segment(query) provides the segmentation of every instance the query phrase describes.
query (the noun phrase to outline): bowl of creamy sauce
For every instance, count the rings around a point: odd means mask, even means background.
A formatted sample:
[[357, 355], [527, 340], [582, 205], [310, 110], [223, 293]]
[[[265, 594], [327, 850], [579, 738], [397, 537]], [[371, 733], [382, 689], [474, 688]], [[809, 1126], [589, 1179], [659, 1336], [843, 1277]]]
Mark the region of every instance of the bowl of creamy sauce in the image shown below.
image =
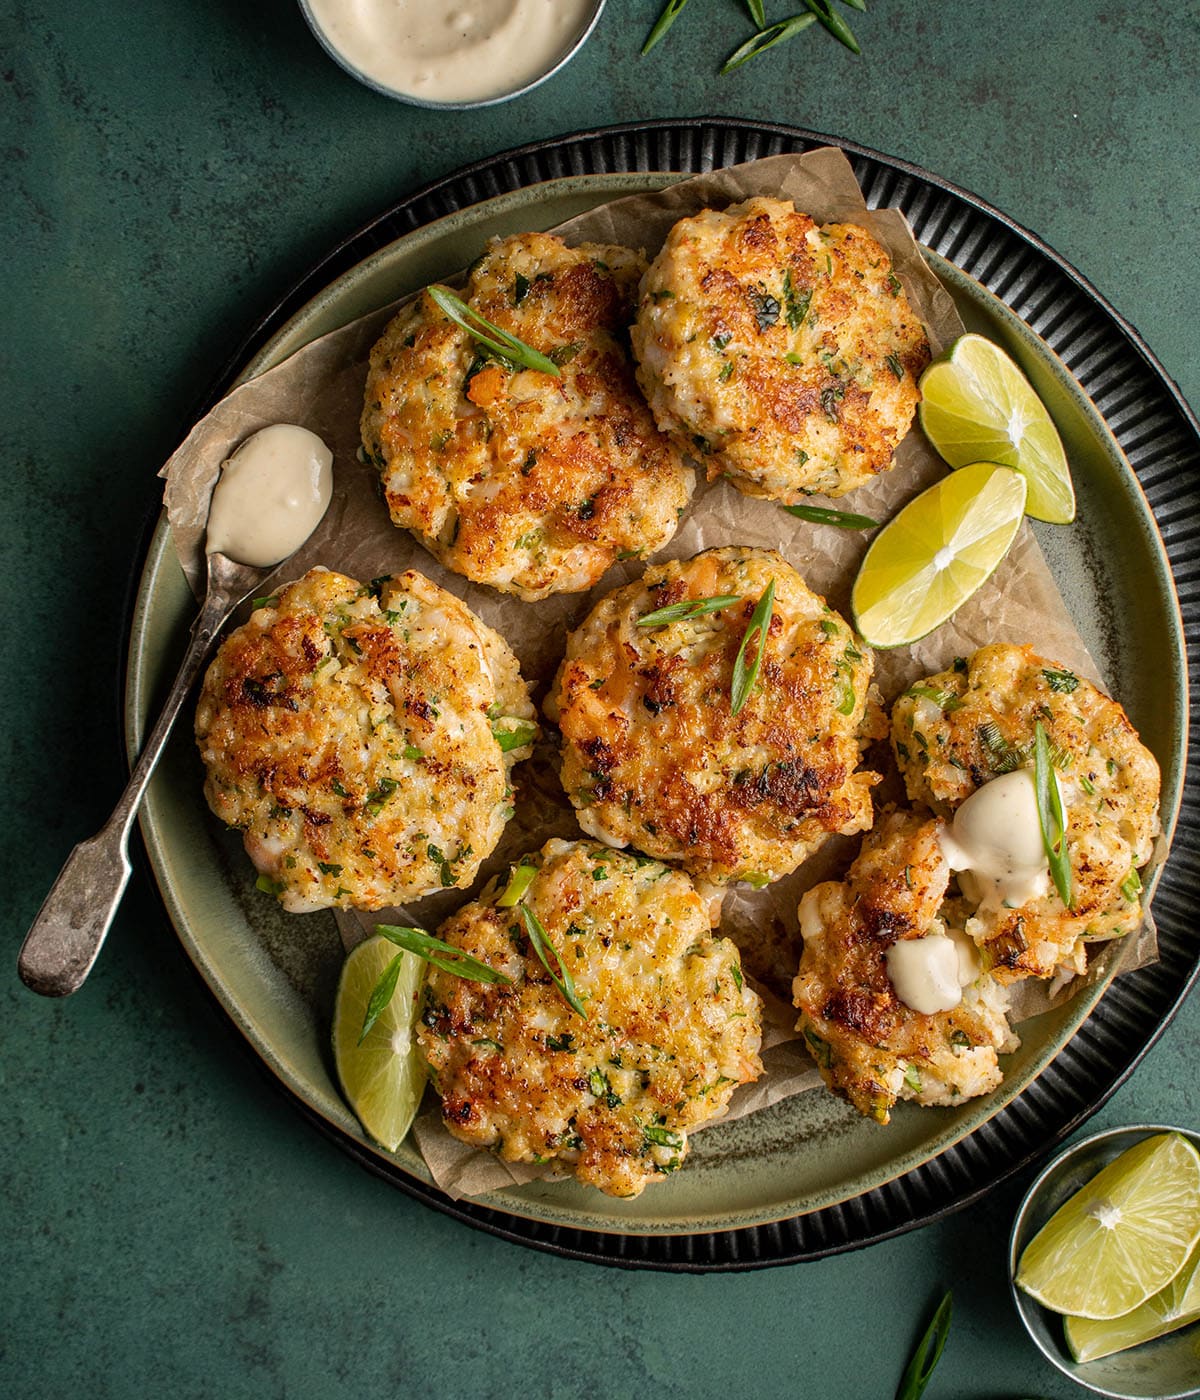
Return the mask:
[[445, 5], [431, 5], [425, 0], [298, 0], [301, 11], [322, 47], [352, 76], [381, 93], [420, 106], [461, 110], [508, 100], [530, 90], [561, 68], [582, 46], [600, 18], [605, 0], [451, 0]]

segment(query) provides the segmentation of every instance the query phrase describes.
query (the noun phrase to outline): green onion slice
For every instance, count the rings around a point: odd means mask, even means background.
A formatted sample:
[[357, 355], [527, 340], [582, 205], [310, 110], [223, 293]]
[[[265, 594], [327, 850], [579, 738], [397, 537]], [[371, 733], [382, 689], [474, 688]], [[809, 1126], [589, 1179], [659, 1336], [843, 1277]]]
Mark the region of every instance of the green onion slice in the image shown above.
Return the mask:
[[1050, 743], [1041, 722], [1035, 722], [1034, 760], [1034, 780], [1040, 830], [1053, 882], [1061, 900], [1069, 910], [1072, 905], [1071, 868], [1066, 843], [1066, 821], [1060, 789], [1053, 773]]
[[389, 963], [373, 989], [367, 1005], [363, 1023], [357, 1043], [361, 1045], [383, 1011], [391, 1001], [405, 954], [401, 951]]
[[760, 31], [765, 27], [765, 17], [763, 0], [746, 0], [747, 9], [753, 22]]
[[428, 294], [442, 312], [471, 335], [473, 339], [497, 356], [532, 370], [559, 377], [560, 370], [553, 360], [502, 329], [475, 311], [463, 300], [444, 286], [435, 284], [425, 288]]
[[375, 932], [403, 950], [390, 961], [371, 992], [357, 1044], [362, 1043], [393, 997], [405, 952], [410, 952], [452, 974], [476, 981], [490, 983], [511, 981], [507, 976], [419, 929], [377, 924]]
[[921, 697], [928, 699], [944, 712], [951, 712], [962, 707], [962, 699], [953, 691], [946, 689], [941, 689], [925, 684], [916, 684], [903, 693], [907, 696]]
[[[551, 942], [541, 922], [528, 905], [521, 903], [519, 909], [531, 943], [538, 957], [565, 1000], [582, 1018], [587, 1019], [587, 1013], [577, 992], [571, 975], [557, 950]], [[558, 971], [552, 966], [548, 955], [552, 955]]]
[[524, 721], [518, 721], [513, 729], [500, 729], [494, 726], [491, 731], [502, 753], [506, 753], [518, 748], [526, 746], [534, 740], [538, 732], [536, 724]]
[[442, 970], [468, 980], [489, 984], [511, 982], [508, 976], [421, 929], [417, 928], [380, 924], [375, 926], [375, 932], [402, 949], [413, 953]]
[[[743, 708], [756, 681], [760, 670], [773, 609], [775, 581], [772, 577], [752, 614], [734, 663], [731, 685], [731, 712], [734, 716]], [[756, 638], [754, 660], [747, 666], [746, 654], [752, 638]]]
[[808, 9], [829, 32], [856, 55], [860, 53], [860, 47], [848, 24], [833, 8], [831, 0], [805, 0]]
[[843, 511], [799, 504], [782, 507], [786, 512], [797, 518], [819, 524], [824, 524], [847, 529], [869, 529], [878, 527], [880, 522], [872, 517]]
[[641, 51], [643, 56], [649, 53], [666, 34], [686, 5], [687, 0], [668, 0], [647, 37]]
[[1078, 688], [1079, 678], [1072, 672], [1065, 669], [1060, 670], [1043, 668], [1042, 674], [1051, 690], [1060, 693], [1072, 693]]
[[947, 1291], [940, 1303], [928, 1328], [913, 1353], [896, 1392], [896, 1400], [918, 1400], [923, 1393], [945, 1347], [951, 1321], [952, 1307], [952, 1293]]
[[1128, 875], [1119, 888], [1126, 900], [1132, 903], [1136, 901], [1138, 896], [1144, 888], [1140, 875], [1136, 868], [1131, 868]]
[[706, 598], [687, 600], [667, 606], [641, 616], [636, 624], [640, 627], [659, 627], [673, 622], [716, 612], [741, 600], [739, 595], [715, 595]]
[[513, 868], [506, 886], [497, 901], [497, 908], [514, 908], [522, 899], [538, 873], [538, 866], [521, 863]]
[[808, 27], [816, 21], [816, 16], [806, 12], [776, 23], [754, 35], [731, 54], [719, 71], [721, 75], [726, 75], [775, 45], [785, 41]]

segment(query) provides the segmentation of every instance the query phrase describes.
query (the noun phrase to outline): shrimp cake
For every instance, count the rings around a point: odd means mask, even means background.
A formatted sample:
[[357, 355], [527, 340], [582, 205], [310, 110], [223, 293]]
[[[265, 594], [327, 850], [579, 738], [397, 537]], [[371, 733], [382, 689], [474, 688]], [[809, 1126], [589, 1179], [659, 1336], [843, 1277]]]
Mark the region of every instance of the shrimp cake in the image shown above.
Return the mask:
[[391, 520], [407, 529], [446, 566], [468, 578], [530, 601], [555, 593], [587, 590], [616, 559], [652, 554], [671, 538], [690, 497], [694, 477], [677, 447], [658, 430], [638, 390], [627, 350], [627, 328], [644, 260], [627, 248], [590, 244], [569, 248], [550, 234], [527, 234], [494, 241], [470, 273], [463, 298], [481, 315], [555, 361], [558, 377], [509, 363], [489, 353], [424, 293], [390, 323], [371, 353], [361, 428], [365, 453], [380, 471]]
[[[684, 873], [592, 843], [550, 840], [539, 854], [523, 858], [506, 883], [496, 882], [439, 928], [440, 938], [505, 974], [509, 981], [486, 985], [430, 968], [417, 1034], [450, 1133], [464, 1142], [496, 1152], [504, 1161], [548, 1163], [613, 1196], [632, 1197], [683, 1163], [691, 1129], [725, 1114], [734, 1089], [760, 1075], [760, 1000], [742, 977], [736, 945], [712, 932], [707, 905]], [[565, 970], [584, 1013], [574, 1010], [553, 978]], [[531, 939], [544, 939], [544, 961]]]
[[530, 755], [539, 726], [515, 657], [503, 639], [449, 594], [413, 570], [366, 585], [320, 567], [280, 590], [223, 642], [205, 676], [194, 729], [206, 772], [205, 795], [215, 815], [239, 831], [261, 881], [290, 913], [333, 906], [378, 909], [447, 887], [467, 885], [497, 843], [513, 808], [509, 774], [515, 762]]
[[[846, 622], [807, 587], [793, 568], [775, 551], [730, 547], [650, 568], [641, 579], [606, 596], [572, 635], [545, 708], [563, 735], [562, 781], [584, 830], [616, 847], [629, 846], [677, 863], [706, 882], [765, 884], [790, 872], [834, 833], [851, 834], [871, 826], [873, 773], [859, 770], [862, 748], [878, 730], [879, 709], [868, 697], [873, 662]], [[765, 646], [747, 635], [756, 608], [772, 580], [776, 589]], [[743, 666], [758, 676], [737, 715], [733, 713], [731, 690], [740, 652]], [[732, 600], [722, 608], [648, 625], [647, 616], [666, 608], [684, 612], [722, 595]]]
[[896, 701], [892, 713], [892, 745], [910, 797], [947, 817], [991, 778], [1032, 764], [1036, 722], [1043, 724], [1061, 792], [1067, 824], [1066, 845], [1071, 867], [1072, 908], [1065, 908], [1055, 889], [1014, 909], [983, 907], [970, 930], [992, 962], [997, 977], [1011, 979], [1085, 969], [1087, 943], [1135, 931], [1142, 921], [1140, 868], [1150, 859], [1159, 829], [1160, 774], [1157, 762], [1139, 738], [1122, 707], [1085, 678], [1023, 646], [993, 644], [913, 687]]
[[965, 987], [958, 1007], [925, 1015], [901, 1002], [888, 974], [887, 951], [899, 940], [944, 934], [961, 923], [961, 914], [945, 903], [950, 871], [938, 842], [941, 820], [908, 812], [890, 810], [870, 833], [844, 881], [825, 882], [806, 892], [799, 907], [803, 950], [793, 989], [799, 1028], [828, 1087], [865, 1115], [885, 1124], [897, 1099], [914, 1100], [925, 1107], [953, 1105], [996, 1088], [1003, 1078], [997, 1054], [1017, 1048], [1018, 1042], [1007, 1023], [1007, 990], [983, 973]]
[[742, 492], [793, 504], [814, 491], [840, 497], [891, 467], [896, 448], [910, 428], [919, 398], [917, 379], [931, 357], [925, 331], [909, 303], [886, 250], [864, 229], [852, 224], [819, 225], [785, 201], [757, 197], [719, 212], [711, 209], [677, 222], [643, 280], [632, 338], [640, 382], [660, 427], [706, 462], [709, 478], [726, 474]]

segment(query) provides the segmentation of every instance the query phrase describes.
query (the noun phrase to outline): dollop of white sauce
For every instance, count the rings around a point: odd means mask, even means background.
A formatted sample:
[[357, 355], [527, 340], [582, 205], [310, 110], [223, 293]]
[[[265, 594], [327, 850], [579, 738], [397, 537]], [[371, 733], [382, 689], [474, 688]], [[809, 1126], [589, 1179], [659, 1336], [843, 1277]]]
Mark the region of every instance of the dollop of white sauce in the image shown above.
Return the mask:
[[522, 89], [548, 71], [566, 54], [589, 23], [596, 0], [458, 0], [444, 7], [422, 0], [309, 0], [310, 11], [329, 44], [359, 73], [386, 88], [429, 101], [465, 102], [486, 100]]
[[815, 890], [809, 890], [802, 897], [799, 908], [800, 932], [805, 943], [812, 943], [824, 936], [824, 925], [820, 915], [819, 904]]
[[276, 565], [296, 551], [312, 533], [325, 513], [332, 495], [332, 453], [319, 436], [295, 424], [273, 424], [257, 432], [244, 441], [224, 463], [212, 498], [206, 533], [206, 551], [221, 553], [240, 563], [260, 567]]
[[944, 931], [932, 931], [919, 938], [898, 940], [886, 953], [887, 972], [897, 998], [908, 1007], [922, 1014], [933, 1014], [954, 1009], [962, 1001], [962, 989], [977, 979], [982, 966], [975, 946], [965, 934], [955, 928]]
[[1049, 867], [1039, 822], [1033, 769], [1023, 768], [1000, 776], [983, 785], [964, 802], [940, 836], [941, 849], [951, 869], [959, 873], [959, 882], [965, 894], [985, 908], [1017, 907], [1045, 895], [1049, 889]]

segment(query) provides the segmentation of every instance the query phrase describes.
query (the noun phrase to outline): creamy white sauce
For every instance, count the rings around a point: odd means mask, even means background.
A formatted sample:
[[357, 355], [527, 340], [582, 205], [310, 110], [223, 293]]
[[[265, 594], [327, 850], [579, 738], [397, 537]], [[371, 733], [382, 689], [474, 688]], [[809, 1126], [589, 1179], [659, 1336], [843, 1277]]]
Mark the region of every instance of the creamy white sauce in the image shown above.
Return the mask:
[[931, 1014], [952, 1009], [961, 1001], [961, 988], [958, 975], [958, 952], [952, 940], [944, 935], [930, 934], [918, 939], [900, 939], [886, 953], [887, 970], [898, 1000], [922, 1014]]
[[802, 897], [799, 908], [800, 932], [805, 943], [811, 943], [823, 937], [824, 925], [820, 915], [819, 902], [815, 890], [809, 890]]
[[240, 563], [261, 567], [275, 565], [296, 551], [312, 533], [324, 514], [332, 494], [332, 454], [320, 437], [304, 428], [289, 424], [274, 424], [251, 435], [224, 463], [212, 498], [206, 533], [206, 551], [219, 552]]
[[1045, 895], [1049, 889], [1049, 869], [1038, 817], [1033, 770], [1026, 768], [1002, 775], [983, 785], [962, 804], [940, 836], [941, 849], [952, 870], [958, 872], [962, 892], [985, 908], [1017, 907]]
[[480, 102], [517, 91], [543, 75], [563, 57], [585, 29], [595, 8], [595, 0], [452, 0], [446, 5], [431, 4], [426, 0], [309, 0], [310, 11], [329, 44], [359, 73], [386, 88], [432, 102]]
[[980, 976], [981, 964], [977, 951], [969, 938], [959, 930], [951, 929], [944, 932], [931, 932], [920, 938], [898, 940], [886, 953], [887, 972], [897, 998], [908, 1007], [922, 1014], [934, 1014], [954, 1009], [962, 1001], [962, 989]]
[[977, 946], [965, 931], [952, 927], [946, 927], [946, 935], [954, 942], [958, 956], [958, 973], [960, 986], [965, 987], [973, 983], [981, 976], [983, 969], [982, 959]]

